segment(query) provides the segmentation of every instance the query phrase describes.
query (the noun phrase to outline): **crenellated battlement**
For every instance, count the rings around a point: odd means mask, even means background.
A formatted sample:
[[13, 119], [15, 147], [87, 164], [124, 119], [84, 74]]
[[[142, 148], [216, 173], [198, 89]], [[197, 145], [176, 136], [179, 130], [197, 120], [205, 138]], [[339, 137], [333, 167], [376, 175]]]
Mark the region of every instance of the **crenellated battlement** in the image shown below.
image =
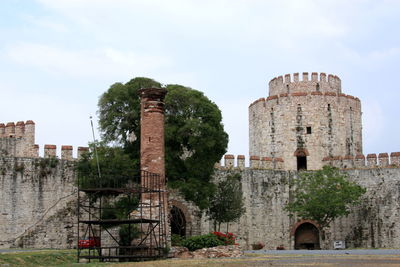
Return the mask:
[[355, 156], [351, 156], [349, 155], [345, 156], [325, 157], [322, 161], [326, 164], [324, 165], [328, 165], [343, 169], [364, 168], [393, 167], [400, 168], [400, 152], [392, 152], [389, 157], [389, 153], [369, 154], [366, 156], [362, 154], [359, 154]]
[[30, 142], [33, 138], [34, 141], [35, 129], [35, 123], [31, 120], [26, 121], [26, 123], [22, 121], [20, 121], [16, 122], [18, 123], [10, 122], [9, 122], [5, 125], [4, 123], [0, 123], [0, 138], [26, 138], [31, 139]]
[[33, 157], [37, 156], [35, 153], [35, 123], [31, 120], [25, 121], [27, 122], [19, 121], [17, 123], [11, 122], [6, 123], [8, 124], [0, 123], [0, 155], [8, 156], [23, 157]]
[[308, 72], [302, 72], [302, 79], [299, 78], [299, 73], [287, 74], [283, 76], [279, 76], [272, 79], [269, 83], [269, 96], [273, 96], [283, 94], [288, 94], [306, 92], [310, 92], [314, 91], [323, 93], [328, 92], [339, 94], [342, 92], [341, 85], [341, 80], [338, 76], [330, 74], [328, 76], [324, 73], [311, 72], [311, 77]]
[[[17, 123], [11, 122], [6, 123], [8, 124], [0, 123], [0, 157], [28, 157], [35, 158], [39, 157], [39, 145], [35, 144], [35, 123], [31, 120], [25, 121], [27, 122], [19, 121]], [[76, 160], [73, 157], [73, 147], [68, 145], [68, 146], [63, 145], [61, 148], [61, 159], [70, 160]], [[46, 144], [44, 147], [44, 158], [57, 157], [57, 146]], [[82, 154], [89, 150], [87, 147], [78, 147], [77, 152], [77, 159], [81, 158]]]
[[333, 92], [325, 92], [314, 91], [310, 92], [294, 92], [290, 94], [286, 93], [284, 93], [277, 95], [273, 95], [266, 98], [260, 98], [250, 104], [249, 107], [251, 107], [261, 102], [263, 106], [265, 106], [267, 102], [274, 100], [284, 100], [289, 97], [303, 97], [307, 96], [310, 97], [319, 96], [323, 96], [336, 97], [353, 101], [360, 103], [360, 99], [351, 95], [344, 94], [342, 93], [338, 94]]
[[[73, 150], [74, 150], [73, 146], [67, 145], [62, 145], [61, 148], [61, 159], [66, 160], [76, 160], [82, 158], [83, 154], [89, 151], [89, 147], [78, 147], [77, 150], [77, 158], [73, 158]], [[58, 157], [57, 156], [57, 147], [56, 145], [46, 144], [44, 147], [44, 158]], [[37, 150], [39, 150], [39, 146], [37, 144]]]
[[[389, 167], [400, 168], [400, 152], [393, 152], [389, 154], [388, 153], [370, 154], [366, 155], [361, 154], [354, 156], [347, 155], [343, 156], [326, 157], [322, 159], [324, 165], [328, 165], [343, 169], [366, 168], [366, 169], [370, 168]], [[231, 154], [225, 154], [223, 161], [223, 165], [219, 161], [215, 167], [221, 169], [237, 169], [242, 170], [246, 168], [255, 169], [265, 169], [284, 170], [284, 160], [281, 158], [250, 156], [248, 166], [246, 166], [244, 155], [237, 155], [235, 161], [235, 156]]]
[[249, 163], [251, 164], [248, 166], [246, 166], [245, 161], [245, 155], [238, 155], [236, 158], [236, 165], [235, 162], [235, 156], [231, 154], [226, 154], [224, 157], [224, 165], [221, 165], [220, 162], [216, 164], [215, 168], [228, 169], [237, 169], [242, 170], [246, 168], [255, 169], [267, 169], [284, 170], [284, 162], [282, 158], [258, 157], [260, 156], [250, 156]]

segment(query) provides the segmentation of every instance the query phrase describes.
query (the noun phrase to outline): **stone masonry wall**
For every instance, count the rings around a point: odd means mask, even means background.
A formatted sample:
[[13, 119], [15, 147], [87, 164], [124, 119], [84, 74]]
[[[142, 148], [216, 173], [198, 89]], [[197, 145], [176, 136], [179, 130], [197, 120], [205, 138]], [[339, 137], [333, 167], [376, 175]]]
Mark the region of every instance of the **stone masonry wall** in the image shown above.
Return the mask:
[[[377, 248], [400, 248], [400, 224], [399, 220], [400, 210], [400, 168], [388, 168], [381, 168], [345, 170], [352, 180], [367, 188], [367, 192], [363, 197], [362, 204], [353, 208], [352, 214], [334, 221], [326, 232], [326, 239], [321, 245], [323, 249], [333, 249], [333, 240], [345, 240], [348, 247]], [[240, 236], [238, 242], [245, 248], [250, 249], [252, 244], [260, 241], [266, 243], [266, 249], [275, 249], [282, 244], [287, 249], [294, 249], [294, 236], [290, 234], [298, 219], [289, 217], [284, 208], [292, 196], [290, 182], [298, 177], [298, 171], [263, 170], [247, 168], [243, 170], [237, 169], [221, 169], [216, 172], [216, 179], [221, 179], [231, 172], [239, 172], [242, 176], [242, 188], [244, 193], [246, 212], [237, 223], [231, 223], [228, 230]], [[211, 221], [202, 220], [202, 232], [206, 233], [213, 230]]]
[[250, 156], [277, 158], [283, 158], [285, 170], [297, 170], [297, 165], [296, 151], [306, 152], [307, 160], [307, 169], [320, 169], [323, 165], [322, 158], [327, 157], [362, 154], [361, 107], [360, 99], [341, 93], [340, 78], [329, 74], [327, 82], [325, 74], [312, 73], [311, 81], [307, 73], [303, 73], [303, 80], [300, 82], [296, 73], [292, 82], [290, 75], [285, 75], [285, 81], [281, 76], [270, 81], [269, 94], [268, 98], [262, 98], [252, 103], [249, 107], [249, 149]]
[[31, 120], [25, 121], [27, 122], [20, 121], [16, 123], [12, 122], [8, 122], [7, 124], [0, 123], [0, 156], [5, 156], [28, 157], [37, 157], [37, 150], [38, 146], [35, 143], [35, 123]]
[[[0, 247], [73, 248], [76, 244], [76, 188], [74, 184], [74, 171], [73, 162], [54, 159], [0, 158]], [[326, 233], [326, 238], [321, 248], [332, 248], [333, 240], [345, 240], [348, 247], [379, 248], [400, 248], [400, 168], [388, 167], [343, 170], [354, 180], [368, 189], [363, 199], [362, 204], [354, 208], [350, 215], [334, 221]], [[286, 249], [294, 247], [293, 228], [298, 220], [290, 217], [283, 209], [291, 197], [290, 181], [298, 177], [298, 171], [270, 170], [266, 169], [222, 167], [216, 171], [215, 180], [221, 179], [233, 172], [239, 172], [242, 176], [242, 188], [244, 193], [246, 212], [238, 222], [229, 224], [229, 231], [239, 235], [239, 243], [248, 250], [253, 243], [260, 241], [265, 243], [267, 249], [274, 249], [282, 244]], [[183, 211], [187, 221], [187, 236], [213, 231], [213, 223], [208, 220], [206, 215], [201, 216], [196, 206], [186, 201], [176, 192], [170, 192], [170, 207], [174, 205]], [[222, 229], [226, 230], [226, 225], [222, 225]]]
[[39, 158], [25, 158], [3, 157], [0, 162], [0, 247], [24, 247], [47, 248], [72, 248], [76, 243], [76, 221], [76, 189], [74, 182], [75, 175], [73, 162], [53, 158], [49, 159]]

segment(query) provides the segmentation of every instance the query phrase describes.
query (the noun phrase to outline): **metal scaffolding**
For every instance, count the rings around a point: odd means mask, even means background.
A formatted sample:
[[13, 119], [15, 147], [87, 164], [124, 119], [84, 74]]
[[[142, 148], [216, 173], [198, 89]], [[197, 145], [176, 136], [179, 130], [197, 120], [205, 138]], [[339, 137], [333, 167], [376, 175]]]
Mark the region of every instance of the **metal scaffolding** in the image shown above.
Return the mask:
[[78, 180], [78, 204], [77, 208], [78, 220], [78, 234], [77, 255], [78, 263], [82, 258], [90, 261], [95, 259], [101, 261], [136, 261], [147, 260], [165, 257], [167, 244], [166, 237], [167, 227], [165, 214], [167, 201], [165, 187], [159, 175], [143, 171], [132, 180], [128, 181], [121, 179], [114, 179], [105, 183], [102, 179], [92, 179], [88, 181]]

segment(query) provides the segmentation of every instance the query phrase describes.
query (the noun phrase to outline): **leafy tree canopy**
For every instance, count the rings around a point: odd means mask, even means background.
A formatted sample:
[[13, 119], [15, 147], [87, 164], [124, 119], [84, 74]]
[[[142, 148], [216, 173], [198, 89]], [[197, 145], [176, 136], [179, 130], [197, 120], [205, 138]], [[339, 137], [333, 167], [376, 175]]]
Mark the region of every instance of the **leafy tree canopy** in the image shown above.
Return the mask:
[[241, 176], [238, 174], [232, 174], [227, 176], [226, 180], [223, 180], [218, 183], [216, 192], [211, 198], [210, 209], [209, 207], [208, 213], [211, 219], [214, 220], [214, 229], [216, 232], [217, 224], [219, 232], [221, 223], [227, 223], [237, 221], [245, 211], [244, 204], [243, 195], [240, 182]]
[[[77, 164], [78, 178], [79, 186], [82, 188], [118, 187], [122, 187], [129, 182], [139, 182], [139, 173], [133, 166], [131, 158], [124, 151], [121, 147], [112, 147], [108, 146], [104, 143], [100, 142], [95, 144], [93, 143], [89, 144], [91, 150], [87, 153], [83, 154], [82, 159]], [[101, 179], [99, 177], [97, 162], [95, 155], [95, 150], [97, 154], [99, 164]], [[96, 150], [94, 148], [96, 145]]]
[[[199, 91], [179, 85], [166, 85], [167, 94], [165, 100], [165, 130], [166, 174], [169, 185], [180, 190], [188, 200], [193, 200], [202, 210], [209, 205], [208, 200], [214, 189], [210, 182], [210, 178], [213, 172], [215, 162], [219, 160], [226, 151], [228, 136], [224, 130], [221, 122], [222, 118], [219, 108]], [[135, 168], [139, 170], [140, 136], [140, 100], [138, 94], [139, 89], [152, 86], [161, 87], [160, 83], [148, 78], [139, 77], [133, 79], [126, 84], [118, 83], [113, 84], [101, 97], [98, 104], [99, 108], [99, 123], [103, 141], [120, 145], [129, 156]]]
[[340, 171], [336, 168], [324, 165], [323, 169], [313, 172], [302, 172], [299, 178], [294, 181], [294, 201], [290, 202], [285, 208], [292, 215], [296, 215], [303, 219], [310, 219], [316, 221], [322, 229], [329, 226], [330, 222], [336, 218], [350, 213], [350, 207], [359, 203], [361, 197], [367, 190], [356, 183], [348, 180], [348, 176]]

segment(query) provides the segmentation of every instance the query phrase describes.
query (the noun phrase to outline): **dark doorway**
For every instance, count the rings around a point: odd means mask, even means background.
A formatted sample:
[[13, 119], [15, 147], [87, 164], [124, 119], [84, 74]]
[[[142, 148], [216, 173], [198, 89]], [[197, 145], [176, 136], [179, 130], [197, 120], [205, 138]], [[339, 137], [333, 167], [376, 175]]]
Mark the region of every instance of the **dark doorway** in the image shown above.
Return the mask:
[[171, 234], [180, 235], [178, 236], [185, 237], [186, 235], [186, 220], [184, 215], [181, 209], [177, 208], [178, 207], [173, 206], [170, 212], [171, 216]]
[[297, 156], [297, 170], [307, 170], [307, 157], [305, 156]]
[[320, 249], [319, 238], [319, 230], [313, 224], [309, 223], [303, 223], [296, 229], [295, 236], [295, 249], [307, 249], [309, 250]]

